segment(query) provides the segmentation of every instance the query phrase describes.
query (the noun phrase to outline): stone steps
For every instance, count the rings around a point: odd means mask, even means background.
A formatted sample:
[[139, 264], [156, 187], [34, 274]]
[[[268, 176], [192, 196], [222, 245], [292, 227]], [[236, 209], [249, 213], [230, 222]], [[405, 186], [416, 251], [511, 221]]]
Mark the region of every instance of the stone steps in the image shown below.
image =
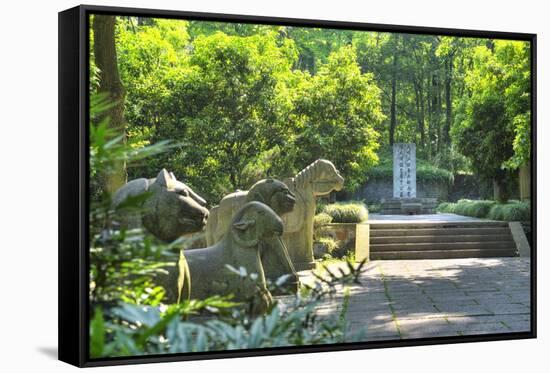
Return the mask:
[[415, 222], [414, 221], [408, 222], [399, 221], [389, 222], [381, 222], [384, 220], [380, 220], [376, 221], [370, 221], [371, 227], [377, 230], [392, 229], [415, 229], [428, 228], [432, 229], [453, 228], [473, 228], [473, 227], [482, 229], [500, 227], [508, 227], [508, 223], [497, 221], [473, 221], [451, 222], [438, 221], [428, 222], [421, 222], [423, 221]]
[[466, 222], [371, 222], [370, 227], [370, 260], [408, 259], [436, 259], [481, 257], [479, 258], [517, 256], [517, 249], [509, 228], [508, 224], [504, 222], [488, 221], [470, 221]]
[[505, 241], [461, 242], [456, 242], [448, 241], [446, 242], [436, 242], [414, 243], [397, 243], [371, 244], [370, 246], [371, 252], [403, 251], [412, 251], [433, 250], [446, 251], [456, 250], [485, 249], [489, 250], [496, 249], [515, 249], [515, 244], [511, 241]]
[[482, 228], [484, 229], [476, 228], [422, 228], [416, 229], [400, 228], [379, 230], [373, 228], [373, 225], [371, 225], [370, 233], [371, 237], [377, 237], [404, 236], [408, 237], [415, 236], [445, 236], [468, 235], [509, 235], [510, 233], [509, 228], [502, 227], [502, 228], [494, 227], [496, 228]]
[[475, 249], [471, 249], [467, 250], [452, 250], [448, 251], [434, 250], [410, 251], [405, 254], [400, 251], [371, 253], [370, 258], [372, 260], [408, 260], [443, 259], [475, 258], [509, 257], [513, 257], [518, 256], [514, 248], [514, 251], [503, 249], [491, 250], [491, 251]]
[[505, 232], [502, 234], [472, 234], [450, 235], [437, 235], [401, 236], [396, 235], [392, 236], [371, 236], [370, 240], [370, 244], [395, 244], [418, 243], [434, 243], [457, 242], [509, 242], [511, 238], [509, 232]]

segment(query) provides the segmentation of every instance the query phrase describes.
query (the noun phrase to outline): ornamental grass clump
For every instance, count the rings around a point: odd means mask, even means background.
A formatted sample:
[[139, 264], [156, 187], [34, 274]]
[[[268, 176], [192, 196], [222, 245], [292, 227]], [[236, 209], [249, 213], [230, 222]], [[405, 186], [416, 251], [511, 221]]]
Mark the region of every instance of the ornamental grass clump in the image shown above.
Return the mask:
[[491, 208], [496, 202], [488, 200], [482, 200], [476, 201], [464, 199], [465, 200], [459, 200], [455, 209], [456, 214], [480, 218], [488, 217], [487, 216]]
[[359, 223], [367, 220], [368, 216], [368, 211], [364, 203], [355, 201], [349, 202], [341, 202], [328, 205], [324, 206], [322, 212], [332, 217], [332, 223]]

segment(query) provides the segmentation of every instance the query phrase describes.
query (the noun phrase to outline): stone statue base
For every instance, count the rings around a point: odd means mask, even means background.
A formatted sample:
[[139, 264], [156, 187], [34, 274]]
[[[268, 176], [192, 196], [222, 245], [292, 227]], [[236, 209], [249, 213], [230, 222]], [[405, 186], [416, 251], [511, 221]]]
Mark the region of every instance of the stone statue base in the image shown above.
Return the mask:
[[389, 198], [387, 199], [382, 199], [381, 204], [381, 214], [388, 215], [405, 215], [428, 214], [435, 214], [437, 206], [437, 198]]
[[308, 270], [313, 269], [316, 267], [316, 263], [313, 261], [311, 262], [295, 262], [294, 265], [296, 271]]

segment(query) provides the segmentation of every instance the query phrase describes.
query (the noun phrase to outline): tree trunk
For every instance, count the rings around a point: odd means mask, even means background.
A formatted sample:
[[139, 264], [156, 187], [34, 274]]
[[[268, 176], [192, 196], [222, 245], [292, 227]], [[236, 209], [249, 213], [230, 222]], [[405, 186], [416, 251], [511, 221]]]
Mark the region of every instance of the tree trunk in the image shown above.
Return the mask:
[[391, 147], [394, 143], [395, 138], [396, 120], [396, 94], [397, 72], [397, 60], [398, 62], [397, 52], [395, 52], [393, 58], [393, 66], [391, 86], [391, 99], [390, 116], [390, 120], [389, 143]]
[[[98, 92], [106, 94], [114, 104], [111, 108], [105, 111], [102, 115], [109, 118], [109, 127], [115, 131], [117, 136], [124, 135], [124, 140], [126, 143], [124, 113], [124, 90], [119, 75], [115, 42], [115, 24], [116, 20], [114, 16], [100, 15], [95, 15], [93, 21], [94, 43], [94, 53], [96, 65], [100, 71], [99, 76], [99, 87]], [[120, 161], [114, 166], [114, 171], [104, 175], [104, 186], [106, 192], [113, 193], [127, 182], [127, 178], [126, 165], [124, 161]]]
[[528, 162], [521, 166], [519, 170], [519, 179], [520, 201], [529, 201], [531, 198], [531, 164], [532, 163]]
[[435, 138], [436, 144], [434, 155], [440, 152], [441, 148], [441, 137], [442, 135], [440, 119], [441, 119], [441, 97], [440, 86], [438, 77], [435, 73], [432, 77], [432, 91], [433, 89], [432, 98], [432, 110], [434, 111], [433, 118], [433, 122], [434, 130], [436, 134]]
[[426, 104], [427, 102], [428, 118], [428, 122], [429, 124], [427, 132], [428, 142], [428, 156], [431, 158], [433, 150], [433, 140], [432, 136], [433, 128], [433, 115], [432, 98], [433, 94], [430, 80], [430, 76], [426, 77], [427, 97]]
[[[421, 84], [415, 79], [414, 83], [415, 95], [415, 99], [417, 115], [417, 119], [418, 131], [420, 135], [420, 143], [421, 147], [425, 147], [425, 135], [424, 112], [424, 101], [423, 92]], [[422, 82], [422, 80], [419, 81]]]
[[452, 123], [452, 78], [453, 64], [452, 57], [450, 54], [445, 62], [446, 66], [445, 93], [446, 115], [446, 119], [445, 126], [443, 130], [443, 140], [445, 145], [450, 144], [450, 130]]

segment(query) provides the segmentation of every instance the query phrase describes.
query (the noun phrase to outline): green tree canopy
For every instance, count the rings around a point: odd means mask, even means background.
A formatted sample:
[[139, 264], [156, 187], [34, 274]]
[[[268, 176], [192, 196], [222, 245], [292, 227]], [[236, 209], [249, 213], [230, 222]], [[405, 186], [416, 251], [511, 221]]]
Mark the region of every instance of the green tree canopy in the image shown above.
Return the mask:
[[380, 101], [380, 90], [373, 81], [372, 73], [362, 74], [357, 61], [355, 47], [346, 46], [331, 54], [326, 64], [321, 65], [318, 73], [302, 86], [302, 93], [296, 103], [297, 111], [302, 117], [301, 130], [295, 141], [297, 163], [306, 165], [320, 157], [332, 160], [340, 171], [347, 177], [346, 186], [352, 190], [365, 180], [365, 171], [377, 162], [378, 134], [374, 129], [384, 118]]

